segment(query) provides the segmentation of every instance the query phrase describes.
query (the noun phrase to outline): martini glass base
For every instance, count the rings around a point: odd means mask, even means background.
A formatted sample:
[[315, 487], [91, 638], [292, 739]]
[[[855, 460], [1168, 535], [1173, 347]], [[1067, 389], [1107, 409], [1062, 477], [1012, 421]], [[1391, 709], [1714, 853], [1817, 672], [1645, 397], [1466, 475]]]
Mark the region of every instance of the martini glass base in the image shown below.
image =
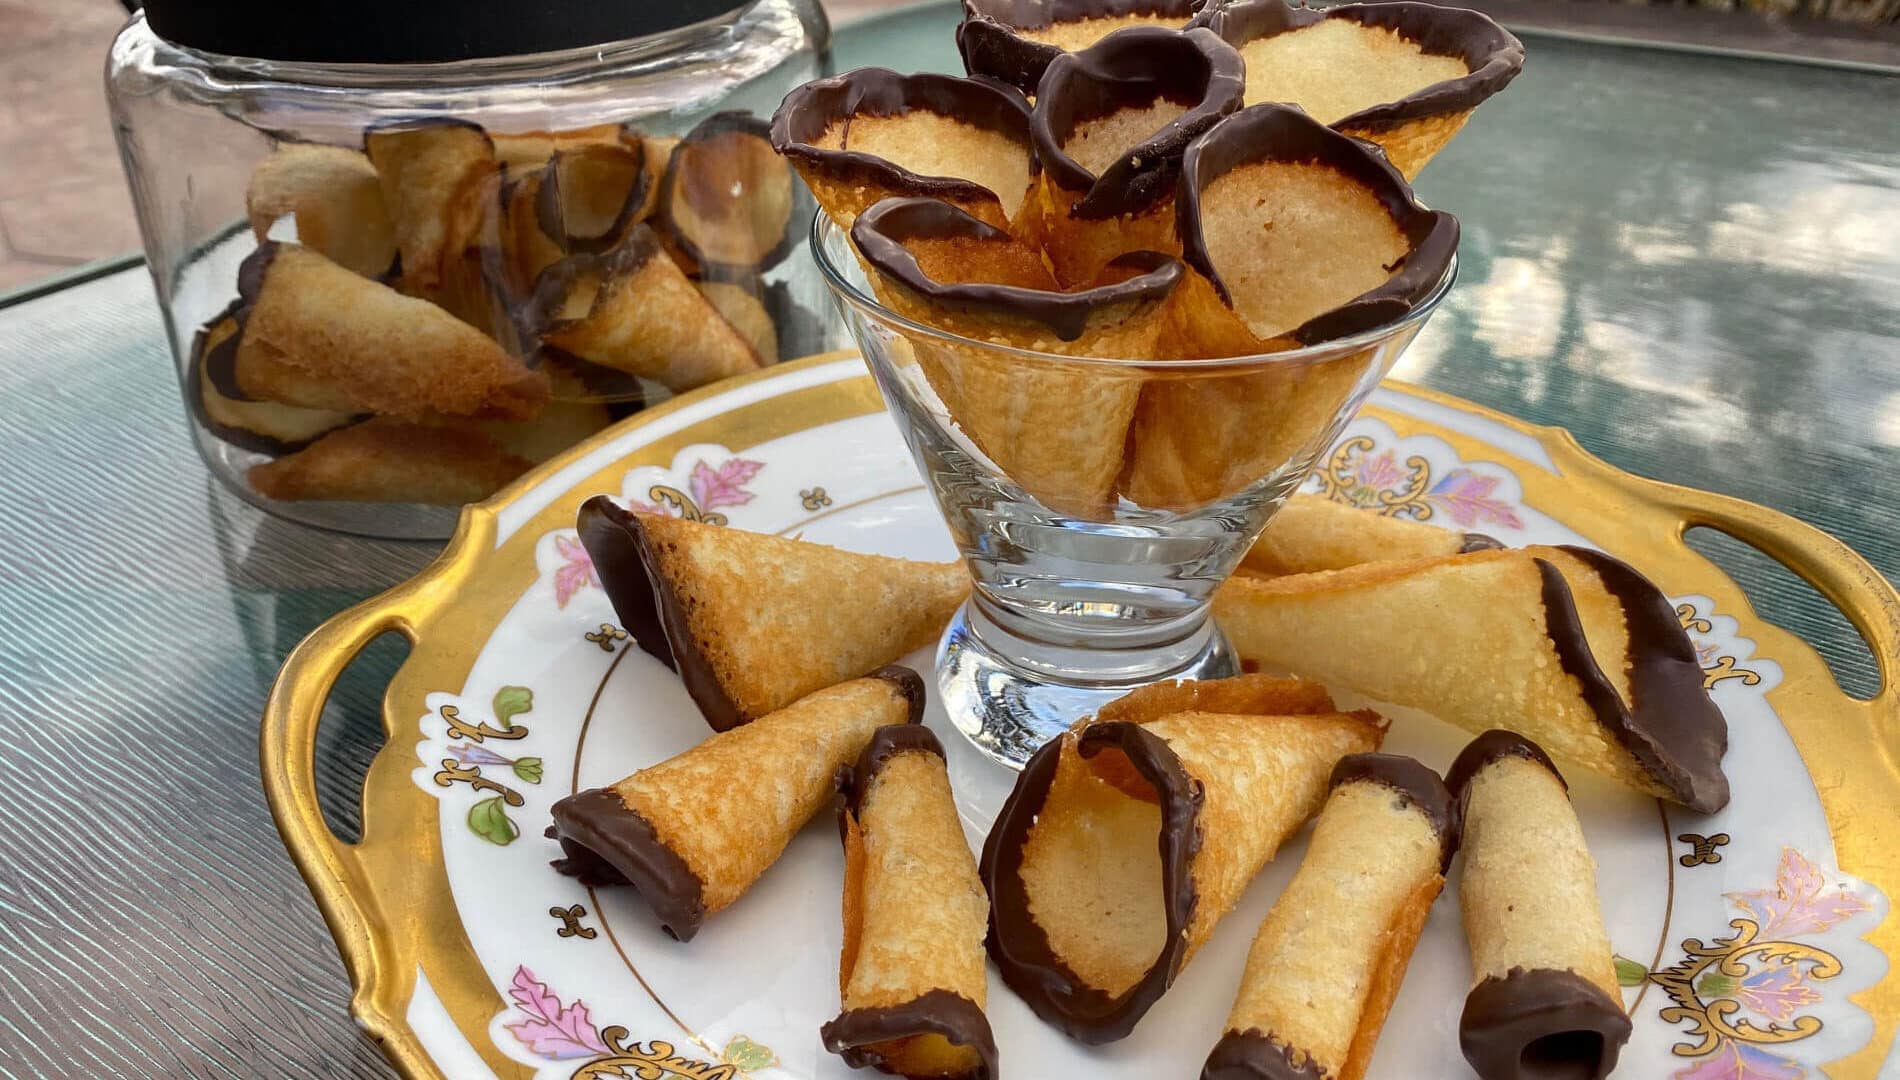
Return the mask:
[[950, 719], [981, 754], [1017, 771], [1037, 749], [1077, 721], [1132, 690], [1160, 681], [1226, 678], [1240, 673], [1239, 658], [1210, 617], [1169, 647], [1136, 650], [1064, 648], [1018, 638], [967, 602], [952, 620], [939, 644], [936, 666], [939, 689]]

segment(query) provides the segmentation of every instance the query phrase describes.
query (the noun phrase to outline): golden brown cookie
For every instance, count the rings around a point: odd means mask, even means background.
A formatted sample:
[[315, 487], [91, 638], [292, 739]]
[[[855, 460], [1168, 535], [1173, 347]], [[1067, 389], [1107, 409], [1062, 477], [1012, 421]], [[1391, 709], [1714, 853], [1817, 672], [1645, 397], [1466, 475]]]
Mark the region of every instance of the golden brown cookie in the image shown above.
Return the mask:
[[234, 358], [236, 383], [245, 396], [309, 408], [366, 411], [416, 420], [435, 415], [525, 420], [537, 414], [549, 395], [547, 375], [530, 369], [488, 337], [434, 305], [348, 271], [308, 247], [267, 241], [243, 262], [239, 275], [241, 335]]
[[1450, 795], [1438, 775], [1411, 758], [1381, 754], [1357, 754], [1342, 759], [1332, 772], [1329, 793], [1297, 873], [1278, 898], [1254, 938], [1235, 1005], [1202, 1073], [1203, 1080], [1257, 1080], [1264, 1077], [1312, 1076], [1356, 1080], [1363, 1076], [1457, 842], [1456, 816]]
[[822, 545], [624, 509], [602, 495], [582, 505], [577, 528], [624, 628], [650, 653], [676, 670], [715, 731], [759, 718], [825, 686], [869, 673], [933, 641], [968, 593], [969, 579], [964, 567], [852, 553]]
[[1289, 702], [1270, 680], [1241, 691], [1198, 691], [1231, 707], [1252, 696], [1270, 707], [1311, 706], [1313, 711], [1277, 715], [1166, 711], [1180, 702], [1178, 688], [1111, 713], [1124, 718], [1083, 724], [1047, 744], [1030, 759], [988, 837], [980, 866], [992, 903], [989, 951], [1007, 983], [1043, 1018], [1078, 1040], [1098, 1044], [1124, 1037], [1167, 988], [1276, 849], [1320, 807], [1332, 767], [1343, 756], [1377, 749], [1385, 722], [1373, 712], [1336, 713], [1325, 698]]
[[1727, 746], [1727, 724], [1704, 688], [1701, 666], [1668, 598], [1627, 564], [1589, 549], [1536, 547], [1413, 560], [1370, 563], [1342, 570], [1274, 578], [1235, 577], [1215, 595], [1215, 616], [1241, 655], [1266, 667], [1352, 687], [1376, 699], [1416, 707], [1477, 733], [1510, 724], [1561, 757], [1638, 790], [1708, 814], [1726, 805], [1730, 791], [1720, 763]]
[[986, 1017], [987, 979], [983, 948], [988, 907], [949, 784], [941, 745], [927, 727], [911, 724], [879, 728], [841, 784], [846, 795], [839, 822], [846, 855], [840, 985], [843, 1011], [820, 1031], [826, 1047], [854, 1067], [870, 1067], [907, 1077], [988, 1080], [996, 1075], [997, 1049]]
[[1019, 93], [991, 82], [934, 74], [902, 75], [884, 68], [865, 68], [805, 84], [787, 96], [772, 119], [771, 145], [794, 164], [827, 214], [842, 227], [848, 227], [859, 213], [886, 197], [929, 197], [949, 202], [994, 226], [1021, 233], [1037, 171], [1030, 133], [1028, 106]]
[[567, 858], [556, 867], [594, 884], [631, 884], [667, 933], [683, 942], [693, 938], [706, 917], [737, 901], [778, 858], [789, 840], [832, 799], [834, 774], [857, 759], [878, 727], [918, 722], [925, 694], [921, 679], [907, 668], [894, 667], [820, 690], [747, 725], [713, 735], [697, 746], [609, 786], [579, 792], [557, 801], [552, 810], [556, 832]]
[[1460, 902], [1472, 959], [1473, 985], [1460, 1020], [1460, 1044], [1467, 1059], [1484, 1080], [1563, 1075], [1598, 1080], [1611, 1072], [1632, 1028], [1624, 1011], [1596, 891], [1595, 868], [1560, 773], [1536, 744], [1510, 731], [1493, 730], [1474, 740], [1456, 760], [1447, 778], [1461, 807], [1463, 834]]
[[1380, 145], [1395, 166], [1410, 180], [1456, 134], [1477, 106], [1510, 83], [1523, 67], [1524, 49], [1515, 37], [1481, 12], [1418, 2], [1347, 3], [1322, 9], [1291, 5], [1283, 0], [1239, 0], [1210, 6], [1194, 22], [1211, 27], [1241, 52], [1247, 67], [1246, 103], [1280, 102], [1298, 105], [1318, 121]]

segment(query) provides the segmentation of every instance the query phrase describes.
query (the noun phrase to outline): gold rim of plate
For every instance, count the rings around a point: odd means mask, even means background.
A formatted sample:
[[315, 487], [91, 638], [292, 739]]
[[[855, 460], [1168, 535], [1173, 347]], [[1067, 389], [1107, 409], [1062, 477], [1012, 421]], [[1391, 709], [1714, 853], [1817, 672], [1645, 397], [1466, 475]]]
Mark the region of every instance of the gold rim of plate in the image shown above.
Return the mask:
[[[507, 1005], [488, 979], [457, 917], [436, 828], [437, 802], [411, 781], [421, 703], [429, 691], [462, 686], [490, 630], [535, 579], [533, 545], [550, 529], [571, 526], [581, 501], [600, 491], [618, 492], [626, 470], [645, 465], [666, 466], [685, 445], [710, 441], [739, 452], [781, 436], [884, 409], [868, 374], [776, 395], [711, 416], [612, 462], [565, 490], [497, 548], [497, 514], [502, 509], [614, 438], [735, 388], [855, 356], [849, 349], [786, 363], [678, 397], [561, 454], [482, 504], [467, 506], [444, 552], [417, 577], [331, 618], [290, 653], [266, 703], [260, 740], [263, 782], [274, 820], [334, 935], [354, 990], [350, 1012], [405, 1076], [419, 1080], [444, 1077], [404, 1018], [420, 969], [469, 1044], [498, 1075], [524, 1077], [532, 1071], [492, 1046], [487, 1023]], [[1809, 773], [1830, 778], [1817, 787], [1842, 870], [1900, 897], [1900, 844], [1889, 842], [1885, 824], [1900, 816], [1900, 690], [1900, 593], [1844, 543], [1787, 515], [1737, 499], [1634, 476], [1591, 455], [1564, 429], [1532, 425], [1446, 394], [1395, 382], [1402, 393], [1496, 422], [1533, 438], [1549, 453], [1555, 473], [1462, 433], [1369, 405], [1366, 411], [1406, 435], [1428, 432], [1450, 443], [1464, 459], [1490, 459], [1515, 469], [1527, 504], [1572, 526], [1680, 593], [1701, 593], [1741, 620], [1758, 653], [1781, 662], [1785, 678], [1766, 697], [1791, 736]], [[367, 643], [390, 630], [406, 636], [413, 649], [383, 698], [384, 744], [363, 782], [361, 840], [347, 845], [329, 832], [317, 802], [313, 759], [318, 719], [336, 677]], [[1771, 556], [1805, 579], [1846, 615], [1871, 648], [1879, 666], [1881, 693], [1866, 702], [1840, 690], [1822, 658], [1803, 639], [1757, 617], [1738, 584], [1683, 541], [1692, 527], [1716, 528]], [[1866, 937], [1892, 961], [1879, 983], [1851, 998], [1873, 1017], [1873, 1038], [1860, 1051], [1825, 1068], [1832, 1080], [1872, 1080], [1884, 1061], [1900, 1024], [1900, 918], [1889, 917]]]

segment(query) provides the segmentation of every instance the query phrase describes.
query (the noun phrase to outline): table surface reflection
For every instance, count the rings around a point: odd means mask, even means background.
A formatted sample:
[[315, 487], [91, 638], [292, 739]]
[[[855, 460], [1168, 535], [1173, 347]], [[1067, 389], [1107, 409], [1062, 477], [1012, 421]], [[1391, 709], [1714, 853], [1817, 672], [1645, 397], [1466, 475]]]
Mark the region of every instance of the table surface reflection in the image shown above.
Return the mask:
[[[9, 305], [0, 323], [0, 707], [14, 726], [0, 753], [0, 1069], [15, 1075], [386, 1076], [389, 1068], [347, 1019], [348, 985], [324, 926], [272, 829], [258, 783], [254, 736], [260, 705], [284, 653], [326, 616], [421, 569], [435, 547], [344, 538], [273, 521], [216, 487], [194, 456], [146, 272], [134, 267]], [[1587, 448], [1626, 470], [1764, 502], [1840, 535], [1891, 578], [1900, 572], [1900, 100], [1900, 78], [1871, 73], [1529, 37], [1529, 67], [1422, 176], [1422, 198], [1464, 219], [1461, 282], [1395, 374], [1539, 423], [1568, 427]], [[1814, 641], [1850, 690], [1874, 688], [1871, 660], [1843, 618], [1774, 564], [1731, 540], [1697, 541], [1734, 573], [1766, 616]], [[354, 831], [354, 781], [379, 744], [379, 696], [402, 650], [381, 644], [350, 670], [331, 701], [320, 743], [327, 808], [337, 829]], [[906, 11], [841, 31], [835, 64], [954, 70], [950, 5]]]

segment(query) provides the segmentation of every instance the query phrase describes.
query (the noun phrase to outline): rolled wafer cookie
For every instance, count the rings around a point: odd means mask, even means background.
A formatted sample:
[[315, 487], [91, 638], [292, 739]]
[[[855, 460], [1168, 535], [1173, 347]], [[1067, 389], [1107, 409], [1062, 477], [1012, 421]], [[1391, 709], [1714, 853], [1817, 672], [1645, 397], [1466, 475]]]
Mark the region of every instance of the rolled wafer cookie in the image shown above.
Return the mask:
[[1577, 547], [1532, 547], [1411, 560], [1368, 563], [1346, 569], [1273, 578], [1237, 575], [1215, 594], [1215, 616], [1241, 655], [1266, 667], [1352, 687], [1378, 700], [1417, 707], [1476, 733], [1511, 724], [1558, 756], [1641, 791], [1707, 814], [1726, 806], [1730, 787], [1720, 765], [1727, 748], [1727, 723], [1705, 689], [1701, 665], [1669, 599], [1637, 571], [1605, 553]]
[[1230, 709], [1249, 697], [1264, 713], [1171, 712], [1184, 692], [1173, 687], [1113, 712], [1119, 719], [1088, 723], [1049, 742], [1029, 760], [987, 838], [980, 866], [992, 902], [988, 948], [1004, 979], [1041, 1017], [1077, 1040], [1099, 1044], [1124, 1037], [1162, 994], [1277, 848], [1319, 808], [1333, 764], [1347, 754], [1376, 750], [1385, 730], [1378, 714], [1334, 712], [1329, 700], [1287, 692], [1281, 680], [1263, 680], [1200, 693]]
[[1190, 274], [1173, 294], [1163, 339], [1179, 359], [1251, 356], [1306, 345], [1308, 350], [1267, 363], [1157, 376], [1145, 388], [1131, 428], [1129, 463], [1121, 493], [1144, 508], [1195, 508], [1264, 481], [1287, 483], [1305, 470], [1388, 367], [1415, 327], [1380, 336], [1371, 332], [1399, 321], [1446, 286], [1460, 231], [1455, 217], [1420, 205], [1402, 178], [1372, 147], [1329, 129], [1289, 105], [1255, 105], [1222, 119], [1187, 148], [1175, 203], [1177, 228]]
[[851, 770], [839, 778], [846, 798], [839, 815], [846, 860], [843, 906], [844, 934], [840, 968], [841, 1013], [820, 1029], [825, 1046], [855, 1068], [870, 1066], [902, 1076], [988, 1080], [997, 1074], [997, 1049], [985, 1013], [987, 977], [982, 944], [987, 926], [987, 901], [962, 829], [947, 777], [942, 746], [927, 727], [911, 724], [878, 728]]
[[1212, 28], [1241, 52], [1247, 67], [1247, 103], [1282, 102], [1296, 104], [1324, 124], [1379, 145], [1409, 181], [1459, 131], [1477, 106], [1509, 84], [1523, 68], [1524, 50], [1517, 38], [1481, 12], [1408, 0], [1343, 4], [1321, 9], [1296, 6], [1283, 0], [1237, 0], [1208, 6], [1193, 22]]
[[245, 396], [309, 408], [376, 413], [417, 420], [439, 415], [525, 420], [538, 414], [549, 396], [548, 375], [527, 367], [485, 335], [431, 303], [403, 295], [388, 286], [352, 272], [302, 245], [266, 241], [240, 264], [238, 283], [241, 302], [236, 315], [241, 331], [233, 361], [235, 382]]
[[478, 238], [487, 208], [485, 203], [494, 193], [500, 169], [491, 140], [480, 125], [462, 120], [398, 120], [373, 127], [364, 134], [364, 149], [378, 176], [400, 253], [403, 279], [420, 292], [439, 286], [450, 262], [459, 258]]
[[705, 918], [735, 902], [776, 861], [788, 842], [831, 798], [836, 772], [855, 760], [880, 726], [918, 722], [925, 698], [922, 680], [908, 668], [893, 667], [816, 692], [748, 725], [714, 735], [693, 748], [605, 787], [583, 790], [558, 801], [552, 808], [555, 832], [567, 857], [555, 866], [593, 884], [631, 884], [668, 934], [684, 942], [696, 935]]
[[362, 152], [342, 147], [301, 143], [282, 143], [254, 167], [246, 191], [247, 212], [255, 238], [262, 242], [279, 217], [293, 214], [298, 242], [321, 253], [347, 269], [371, 278], [387, 272], [396, 256], [396, 239], [376, 170]]
[[1241, 570], [1271, 576], [1341, 569], [1370, 562], [1451, 555], [1502, 547], [1496, 539], [1481, 533], [1461, 532], [1354, 507], [1316, 494], [1295, 494], [1276, 512], [1267, 527], [1242, 560]]
[[1458, 840], [1452, 799], [1438, 775], [1411, 758], [1382, 754], [1355, 754], [1339, 761], [1300, 867], [1263, 922], [1251, 947], [1238, 996], [1221, 1038], [1206, 1061], [1201, 1080], [1358, 1080], [1365, 1075], [1380, 1033]]
[[533, 462], [512, 452], [489, 433], [474, 426], [447, 426], [414, 423], [389, 417], [378, 417], [328, 432], [308, 446], [280, 458], [254, 465], [247, 472], [247, 481], [264, 497], [286, 501], [340, 501], [457, 506], [487, 498], [531, 468]]
[[745, 335], [730, 324], [666, 253], [653, 229], [641, 222], [630, 227], [617, 245], [604, 254], [573, 254], [545, 268], [536, 281], [532, 308], [540, 343], [600, 365], [654, 380], [679, 393], [760, 368], [762, 361]]
[[969, 75], [996, 78], [1032, 96], [1047, 66], [1060, 54], [1086, 49], [1110, 33], [1137, 25], [1177, 29], [1184, 27], [1204, 0], [963, 0], [964, 17], [957, 30], [957, 45]]
[[1061, 54], [1050, 63], [1039, 84], [1030, 124], [1042, 170], [1038, 191], [1042, 243], [1059, 280], [1069, 288], [1090, 283], [1115, 256], [1137, 250], [1180, 252], [1175, 220], [1175, 191], [1189, 144], [1242, 104], [1243, 74], [1239, 55], [1209, 30], [1180, 31], [1151, 26], [1115, 31], [1083, 51]]
[[826, 686], [870, 673], [933, 641], [968, 592], [969, 576], [960, 564], [939, 564], [853, 553], [822, 545], [624, 509], [604, 495], [583, 504], [576, 527], [621, 623], [643, 649], [677, 671], [711, 727], [722, 731], [764, 716]]
[[1467, 1059], [1483, 1080], [1538, 1080], [1554, 1077], [1600, 1080], [1612, 1071], [1632, 1028], [1622, 1004], [1596, 890], [1595, 869], [1561, 775], [1537, 744], [1510, 731], [1494, 730], [1477, 737], [1459, 756], [1446, 778], [1460, 805], [1463, 831], [1460, 898], [1474, 979], [1459, 1025], [1460, 1045]]
[[789, 93], [773, 116], [770, 132], [771, 146], [793, 163], [826, 213], [843, 228], [871, 205], [890, 197], [926, 197], [945, 201], [996, 227], [1020, 232], [1033, 205], [1030, 197], [1038, 170], [1029, 130], [1030, 110], [1019, 92], [994, 82], [931, 73], [902, 75], [888, 69], [869, 67], [805, 84]]
[[1161, 330], [1168, 294], [1183, 275], [1179, 260], [1153, 252], [1134, 252], [1115, 261], [1127, 275], [1090, 289], [1060, 291], [1035, 249], [948, 203], [925, 199], [888, 199], [857, 217], [850, 235], [867, 264], [879, 299], [901, 314], [969, 341], [918, 334], [908, 338], [919, 365], [959, 428], [1012, 480], [1050, 509], [1087, 518], [1104, 514], [1123, 461], [1128, 426], [1142, 383], [1140, 372], [1065, 362], [1054, 356], [1020, 356], [991, 345], [1073, 356], [1135, 359], [1153, 354]]

